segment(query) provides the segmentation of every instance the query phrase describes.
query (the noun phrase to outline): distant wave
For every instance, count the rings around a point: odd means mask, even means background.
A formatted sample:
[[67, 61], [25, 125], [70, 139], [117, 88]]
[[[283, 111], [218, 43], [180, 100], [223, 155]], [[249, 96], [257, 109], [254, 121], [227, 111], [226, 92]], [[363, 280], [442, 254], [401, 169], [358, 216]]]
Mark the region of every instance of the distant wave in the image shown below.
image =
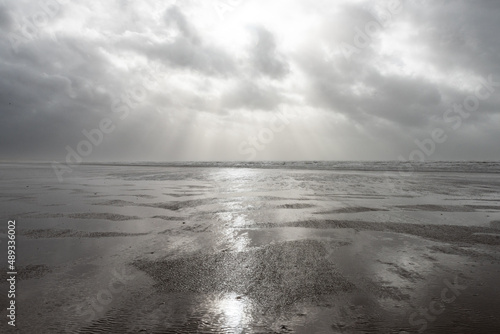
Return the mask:
[[416, 162], [386, 161], [253, 161], [211, 162], [197, 162], [148, 162], [126, 163], [95, 163], [99, 165], [147, 166], [168, 167], [195, 167], [218, 168], [258, 168], [281, 169], [300, 169], [323, 170], [379, 171], [424, 172], [457, 172], [480, 173], [500, 173], [500, 161], [438, 161]]

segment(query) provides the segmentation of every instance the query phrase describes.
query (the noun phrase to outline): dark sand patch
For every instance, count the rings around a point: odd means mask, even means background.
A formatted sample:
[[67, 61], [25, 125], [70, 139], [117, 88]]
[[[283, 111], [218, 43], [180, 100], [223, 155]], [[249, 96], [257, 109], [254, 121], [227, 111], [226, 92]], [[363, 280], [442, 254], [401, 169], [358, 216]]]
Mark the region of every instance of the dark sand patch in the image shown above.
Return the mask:
[[176, 193], [164, 193], [164, 195], [174, 197], [180, 197], [197, 196], [202, 196], [206, 194], [204, 193], [186, 193], [182, 194]]
[[134, 216], [127, 216], [118, 214], [106, 213], [89, 212], [87, 213], [82, 213], [70, 214], [66, 216], [73, 219], [99, 219], [115, 221], [119, 221], [134, 220], [141, 219], [140, 217]]
[[[121, 206], [140, 205], [135, 202], [123, 200], [108, 200], [110, 201], [102, 202], [98, 202], [92, 204], [94, 205], [110, 205]], [[124, 197], [128, 197], [139, 198], [152, 199], [156, 198], [156, 196], [141, 194], [124, 194], [119, 196]], [[95, 195], [91, 196], [87, 196], [90, 198], [105, 197], [112, 197], [109, 195]]]
[[322, 242], [311, 240], [302, 240], [275, 244], [244, 252], [224, 252], [213, 254], [199, 254], [183, 258], [159, 261], [139, 260], [132, 264], [144, 271], [155, 279], [157, 288], [165, 292], [222, 293], [235, 293], [249, 297], [258, 302], [260, 307], [266, 312], [282, 311], [300, 301], [317, 300], [323, 295], [330, 295], [344, 291], [350, 291], [354, 289], [354, 285], [341, 275], [335, 267], [327, 258], [327, 250]]
[[[476, 232], [478, 233], [473, 233], [472, 237], [475, 239], [479, 238], [479, 240], [484, 241], [480, 243], [495, 244], [500, 243], [500, 233], [492, 233], [480, 232]], [[485, 240], [489, 240], [489, 242], [484, 242]]]
[[495, 229], [500, 229], [500, 221], [491, 221], [490, 224], [491, 227]]
[[[236, 196], [229, 198], [225, 199], [209, 198], [188, 200], [170, 201], [155, 203], [135, 203], [134, 205], [164, 209], [175, 211], [188, 208], [195, 208], [199, 206], [212, 204], [215, 203], [233, 203], [242, 199], [246, 201], [255, 200], [257, 199], [262, 201], [262, 205], [265, 205], [265, 201], [278, 200], [286, 200], [286, 198], [277, 197], [269, 196], [250, 196], [240, 197]], [[314, 207], [310, 204], [285, 204], [284, 208], [305, 208]], [[247, 210], [251, 210], [251, 208], [247, 208]]]
[[200, 225], [196, 225], [192, 226], [188, 225], [182, 228], [182, 230], [192, 232], [205, 232], [212, 226], [210, 225], [206, 226]]
[[182, 233], [177, 229], [166, 229], [157, 233], [158, 234], [172, 234], [174, 235]]
[[326, 214], [345, 213], [357, 213], [362, 212], [381, 211], [389, 211], [386, 209], [377, 208], [359, 207], [347, 207], [345, 208], [337, 209], [328, 211], [316, 212], [314, 213], [317, 214]]
[[165, 209], [173, 211], [177, 211], [184, 208], [191, 208], [207, 204], [213, 202], [213, 199], [201, 199], [199, 200], [195, 200], [177, 201], [173, 201], [161, 203], [143, 204], [140, 205], [144, 206], [158, 208]]
[[461, 247], [453, 245], [446, 245], [444, 246], [432, 246], [428, 247], [432, 252], [436, 252], [453, 255], [466, 256], [476, 260], [477, 260], [500, 261], [500, 255], [496, 257], [490, 254], [484, 252], [480, 252], [472, 249]]
[[408, 300], [410, 300], [410, 295], [408, 294], [403, 293], [400, 288], [393, 286], [382, 286], [374, 284], [373, 284], [372, 288], [370, 291], [377, 297], [381, 299], [391, 299], [399, 301]]
[[478, 210], [500, 210], [500, 206], [484, 205], [445, 205], [423, 204], [418, 205], [406, 205], [396, 206], [396, 208], [412, 211], [426, 211], [459, 212], [474, 212]]
[[[174, 236], [182, 235], [186, 235], [186, 232], [198, 232], [200, 231], [196, 231], [196, 228], [200, 229], [200, 226], [197, 227], [193, 228], [191, 228], [185, 227], [180, 229], [178, 228], [166, 229], [157, 233], [157, 234], [161, 235]], [[208, 227], [204, 229], [205, 231]]]
[[139, 198], [152, 199], [156, 198], [156, 196], [144, 194], [138, 194], [136, 195], [132, 194], [130, 195], [124, 195], [127, 196], [135, 197]]
[[32, 219], [40, 219], [61, 218], [65, 217], [75, 219], [101, 219], [115, 221], [123, 221], [127, 220], [140, 219], [140, 217], [134, 216], [126, 216], [118, 214], [89, 212], [87, 213], [63, 214], [64, 213], [26, 213], [17, 216], [20, 217]]
[[19, 230], [18, 234], [26, 237], [34, 239], [47, 238], [89, 238], [110, 237], [133, 236], [147, 235], [149, 233], [134, 233], [112, 232], [94, 232], [76, 231], [68, 229], [30, 229], [26, 230]]
[[438, 260], [438, 259], [428, 254], [422, 254], [422, 257], [428, 260], [433, 262], [437, 262]]
[[302, 209], [315, 207], [315, 205], [303, 203], [295, 203], [293, 204], [286, 204], [278, 205], [277, 208], [290, 209]]
[[258, 195], [250, 196], [250, 194], [246, 194], [248, 195], [243, 198], [254, 199], [254, 200], [271, 201], [277, 201], [290, 200], [288, 201], [294, 200], [303, 202], [304, 201], [308, 201], [311, 199], [299, 198], [292, 198], [277, 196], [270, 196]]
[[331, 220], [310, 220], [308, 221], [301, 221], [279, 224], [267, 223], [255, 224], [244, 227], [266, 227], [264, 228], [291, 226], [294, 227], [320, 228], [351, 228], [359, 230], [381, 231], [408, 234], [417, 236], [432, 240], [461, 243], [472, 244], [476, 243], [494, 245], [500, 245], [500, 239], [487, 234], [498, 233], [497, 229], [486, 227], [447, 225], [428, 225], [420, 224], [398, 223], [371, 222], [365, 221]]
[[185, 224], [184, 220], [180, 226], [181, 227], [175, 227], [166, 229], [157, 233], [158, 234], [163, 235], [167, 235], [171, 236], [184, 234], [186, 232], [205, 232], [212, 226], [210, 225], [206, 226], [202, 224], [193, 225], [185, 225]]
[[5, 201], [27, 201], [32, 202], [36, 199], [38, 199], [34, 196], [8, 196], [12, 198]]
[[208, 186], [202, 185], [189, 185], [185, 186], [185, 187], [193, 189], [213, 189], [215, 185], [215, 184], [213, 185], [206, 185]]
[[[353, 193], [349, 194], [339, 194], [331, 193], [327, 193], [324, 195], [329, 197], [336, 198], [352, 198], [371, 199], [384, 199], [388, 197], [386, 196], [382, 195], [378, 195], [372, 194], [374, 195], [368, 194], [357, 194]], [[316, 195], [310, 195], [313, 196], [318, 196]]]
[[121, 207], [128, 206], [134, 206], [138, 205], [137, 203], [129, 201], [121, 200], [107, 200], [109, 201], [91, 203], [93, 204], [92, 205], [111, 206], [117, 206]]
[[406, 205], [396, 206], [396, 208], [411, 211], [421, 211], [442, 212], [474, 212], [474, 209], [464, 205], [463, 206], [459, 205], [444, 205], [424, 204], [419, 205]]
[[64, 214], [60, 213], [26, 213], [28, 214], [23, 214], [19, 215], [20, 217], [34, 219], [43, 219], [56, 218], [60, 218], [64, 217]]
[[179, 221], [184, 220], [186, 219], [181, 217], [167, 216], [161, 215], [157, 215], [150, 218], [156, 219], [160, 219], [168, 221]]
[[[49, 267], [43, 264], [38, 265], [16, 266], [16, 273], [17, 271], [16, 279], [18, 280], [37, 279], [42, 277], [46, 274], [52, 271]], [[11, 276], [7, 274], [8, 270], [5, 267], [0, 275], [1, 282], [3, 282]]]
[[467, 207], [477, 210], [500, 210], [500, 206], [488, 205], [464, 205]]

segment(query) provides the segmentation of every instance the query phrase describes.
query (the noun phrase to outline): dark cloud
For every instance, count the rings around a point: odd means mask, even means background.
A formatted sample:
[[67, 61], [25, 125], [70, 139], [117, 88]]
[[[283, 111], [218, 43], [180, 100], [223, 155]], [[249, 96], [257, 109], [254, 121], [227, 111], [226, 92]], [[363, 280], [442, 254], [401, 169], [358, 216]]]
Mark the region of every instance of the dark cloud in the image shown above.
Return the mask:
[[255, 27], [254, 30], [257, 36], [257, 42], [253, 48], [252, 53], [252, 61], [256, 69], [262, 74], [273, 78], [280, 79], [287, 75], [289, 71], [289, 65], [285, 60], [283, 55], [278, 52], [275, 38], [271, 32], [261, 27]]
[[200, 42], [200, 38], [194, 27], [188, 22], [186, 18], [179, 9], [179, 7], [173, 6], [166, 10], [164, 17], [166, 25], [169, 26], [173, 24], [176, 26], [183, 36], [194, 44], [198, 44]]
[[156, 45], [150, 48], [145, 47], [144, 49], [150, 56], [162, 61], [171, 66], [195, 70], [208, 74], [217, 74], [224, 75], [234, 71], [235, 67], [233, 63], [233, 59], [223, 51], [209, 46], [202, 46], [191, 43], [188, 39], [180, 38], [175, 41], [176, 42]]
[[13, 21], [9, 12], [9, 11], [5, 5], [0, 4], [0, 28], [1, 28], [7, 31], [10, 30], [11, 27], [13, 23]]
[[[0, 156], [4, 159], [65, 159], [67, 146], [75, 147], [86, 138], [81, 131], [97, 128], [104, 118], [110, 118], [116, 129], [95, 148], [87, 160], [154, 160], [245, 159], [238, 151], [238, 144], [270, 127], [279, 115], [286, 118], [286, 125], [256, 159], [396, 159], [401, 155], [407, 157], [416, 146], [415, 141], [428, 138], [435, 128], [444, 129], [448, 138], [429, 159], [494, 159], [500, 156], [498, 123], [500, 119], [500, 46], [497, 35], [500, 6], [497, 1], [405, 1], [398, 12], [387, 15], [389, 2], [301, 2], [276, 3], [265, 11], [254, 2], [231, 7], [220, 17], [213, 8], [198, 0], [164, 3], [114, 0], [109, 2], [61, 3], [53, 12], [27, 1], [3, 2], [0, 7]], [[478, 104], [472, 111], [459, 113], [452, 108], [466, 102]], [[366, 30], [375, 22], [381, 25], [371, 33]], [[249, 31], [256, 43], [247, 41]], [[488, 98], [476, 99], [479, 92]]]
[[223, 107], [231, 109], [240, 108], [245, 108], [251, 110], [258, 109], [267, 110], [271, 110], [275, 109], [282, 99], [276, 91], [274, 87], [270, 85], [262, 85], [260, 86], [254, 82], [246, 80], [238, 83], [233, 88], [226, 92], [222, 99], [222, 103]]
[[155, 41], [151, 39], [145, 39], [140, 35], [125, 38], [121, 37], [117, 42], [117, 46], [123, 49], [133, 51], [154, 60], [158, 60], [169, 66], [184, 69], [202, 72], [207, 75], [226, 75], [235, 71], [234, 59], [229, 55], [227, 51], [213, 46], [208, 42], [203, 42], [195, 26], [190, 23], [186, 17], [178, 7], [173, 6], [167, 9], [164, 14], [164, 26], [159, 32], [160, 36], [166, 36], [166, 40], [160, 41]]

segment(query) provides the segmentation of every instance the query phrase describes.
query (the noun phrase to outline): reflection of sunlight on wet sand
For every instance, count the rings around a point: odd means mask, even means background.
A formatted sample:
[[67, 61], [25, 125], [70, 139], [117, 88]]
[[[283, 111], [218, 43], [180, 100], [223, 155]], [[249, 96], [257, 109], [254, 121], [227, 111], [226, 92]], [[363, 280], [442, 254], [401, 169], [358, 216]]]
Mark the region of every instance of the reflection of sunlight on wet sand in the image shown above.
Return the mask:
[[248, 218], [247, 214], [243, 214], [237, 213], [249, 208], [243, 202], [248, 194], [253, 194], [255, 186], [255, 175], [261, 171], [245, 169], [224, 169], [222, 173], [220, 172], [212, 176], [218, 183], [219, 197], [232, 197], [234, 201], [225, 201], [220, 203], [224, 211], [217, 214], [220, 220], [229, 224], [230, 227], [241, 227], [255, 222]]
[[249, 239], [247, 234], [237, 235], [237, 231], [229, 231], [226, 233], [230, 234], [230, 238], [234, 240], [233, 242], [233, 246], [234, 250], [238, 252], [242, 252], [248, 249], [249, 243]]
[[246, 219], [246, 215], [237, 215], [233, 220], [233, 226], [235, 227], [239, 227], [247, 225], [245, 224], [249, 224], [253, 223], [253, 221], [249, 221]]
[[[208, 177], [217, 185], [217, 197], [232, 197], [233, 201], [221, 201], [222, 212], [218, 212], [216, 215], [223, 224], [219, 230], [225, 240], [230, 244], [231, 251], [242, 252], [248, 250], [249, 239], [246, 234], [238, 235], [236, 230], [240, 227], [255, 223], [245, 214], [241, 213], [246, 207], [243, 202], [246, 196], [255, 190], [255, 182], [256, 174], [261, 171], [239, 169], [225, 169], [212, 174]], [[251, 314], [251, 304], [246, 297], [240, 296], [233, 292], [214, 299], [209, 307], [211, 315], [207, 315], [209, 319], [205, 323], [218, 327], [223, 333], [243, 333], [253, 321]]]
[[208, 319], [204, 320], [211, 325], [217, 325], [222, 331], [227, 330], [232, 333], [242, 333], [253, 320], [251, 314], [251, 305], [245, 298], [233, 293], [223, 295], [219, 298], [215, 298], [210, 308], [213, 316], [208, 316]]
[[231, 294], [226, 298], [220, 301], [217, 305], [219, 309], [224, 315], [227, 327], [234, 328], [240, 327], [243, 323], [246, 317], [245, 312], [245, 305], [242, 299], [236, 299], [237, 295]]
[[247, 179], [255, 174], [260, 172], [252, 169], [242, 168], [231, 168], [229, 169], [224, 169], [224, 176], [229, 178], [232, 179], [238, 179], [243, 180]]
[[[232, 227], [242, 227], [254, 223], [254, 221], [250, 219], [248, 219], [246, 214], [233, 213], [229, 212], [220, 212], [222, 213], [217, 213], [217, 215], [222, 222], [227, 223]], [[233, 203], [224, 203], [224, 205], [227, 209], [228, 210], [235, 210], [235, 206], [236, 207], [240, 210], [241, 210], [241, 206], [240, 205], [236, 205]]]
[[225, 169], [216, 171], [209, 176], [217, 185], [218, 191], [220, 193], [239, 193], [247, 191], [254, 191], [253, 187], [255, 180], [255, 175], [262, 172], [254, 170], [242, 168], [227, 168]]
[[207, 175], [212, 189], [211, 197], [215, 195], [218, 198], [228, 198], [237, 199], [244, 198], [248, 199], [269, 196], [273, 196], [285, 198], [301, 198], [305, 195], [314, 195], [314, 191], [300, 186], [300, 182], [292, 178], [288, 178], [283, 182], [283, 173], [278, 170], [241, 168], [226, 168], [212, 171]]
[[[249, 245], [250, 241], [247, 234], [239, 235], [237, 228], [233, 228], [233, 223], [230, 227], [226, 227], [221, 230], [223, 237], [222, 239], [227, 241], [231, 245], [230, 248], [234, 251], [239, 252], [243, 252], [247, 250]], [[242, 215], [236, 218], [237, 223], [234, 225], [243, 225], [247, 223]], [[228, 223], [232, 221], [232, 215], [227, 215], [226, 218]]]

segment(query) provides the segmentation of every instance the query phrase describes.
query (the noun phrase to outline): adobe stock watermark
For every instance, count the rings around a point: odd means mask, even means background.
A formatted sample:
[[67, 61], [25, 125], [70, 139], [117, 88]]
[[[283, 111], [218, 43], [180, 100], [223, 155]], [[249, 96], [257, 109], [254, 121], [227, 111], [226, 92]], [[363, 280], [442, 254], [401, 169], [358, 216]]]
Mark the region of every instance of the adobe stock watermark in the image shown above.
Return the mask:
[[[16, 28], [14, 32], [10, 32], [8, 36], [11, 46], [15, 53], [17, 53], [20, 46], [41, 37], [42, 29], [46, 27], [50, 21], [52, 19], [61, 12], [61, 6], [69, 3], [69, 0], [45, 0], [40, 2], [39, 3], [39, 7], [37, 12], [33, 15], [22, 18], [21, 22], [17, 22]], [[56, 37], [50, 36], [54, 39]]]
[[274, 140], [275, 134], [284, 130], [286, 126], [290, 123], [284, 114], [280, 113], [280, 112], [273, 116], [269, 124], [269, 128], [262, 128], [256, 136], [249, 136], [246, 140], [241, 142], [238, 147], [238, 152], [242, 155], [247, 155], [246, 161], [254, 160], [257, 155], [258, 151], [264, 150], [266, 146]]
[[[488, 100], [495, 91], [495, 87], [500, 87], [500, 82], [494, 82], [491, 74], [488, 78], [480, 77], [480, 85], [477, 86], [473, 94], [466, 96], [461, 104], [455, 103], [443, 113], [442, 118], [444, 123], [450, 124], [452, 130], [456, 131], [462, 126], [463, 120], [469, 118], [472, 112], [476, 112], [480, 106], [480, 101]], [[415, 139], [414, 142], [418, 148], [410, 152], [408, 159], [401, 155], [397, 158], [402, 162], [411, 162], [424, 162], [426, 158], [435, 153], [437, 145], [445, 142], [448, 139], [447, 130], [437, 127], [430, 132], [430, 137], [422, 140]], [[410, 172], [411, 174], [415, 168], [411, 167]]]
[[[108, 117], [103, 117], [98, 123], [96, 127], [89, 130], [83, 128], [82, 134], [85, 138], [80, 141], [73, 147], [67, 144], [65, 148], [66, 152], [65, 163], [53, 161], [51, 165], [60, 183], [64, 181], [63, 175], [72, 172], [74, 168], [81, 164], [85, 158], [91, 155], [94, 149], [103, 143], [105, 135], [111, 134], [116, 128], [116, 122]], [[123, 93], [118, 97], [113, 98], [111, 108], [112, 112], [118, 115], [120, 120], [125, 120], [129, 115], [131, 111], [139, 107], [146, 99], [148, 95], [148, 91], [159, 85], [159, 81], [153, 76], [147, 75], [142, 78], [143, 79], [141, 83]]]
[[458, 282], [458, 275], [456, 275], [452, 284], [447, 278], [443, 282], [445, 286], [441, 291], [440, 296], [440, 300], [432, 300], [429, 304], [427, 308], [421, 307], [410, 315], [408, 321], [411, 326], [419, 326], [418, 332], [421, 333], [425, 331], [428, 327], [429, 322], [432, 322], [436, 320], [438, 316], [445, 312], [447, 304], [454, 302], [461, 294], [463, 290], [468, 289], [467, 285], [460, 285]]
[[[128, 282], [135, 279], [136, 276], [127, 271], [125, 267], [119, 272], [116, 268], [112, 272], [112, 278], [106, 287], [98, 291], [94, 297], [87, 297], [85, 300], [63, 308], [64, 312], [73, 312], [77, 317], [82, 318], [84, 322], [89, 324], [93, 321], [97, 319], [98, 315], [104, 311], [105, 307], [111, 304], [118, 294], [122, 293]], [[77, 329], [78, 324], [71, 323], [67, 329], [71, 332]]]

